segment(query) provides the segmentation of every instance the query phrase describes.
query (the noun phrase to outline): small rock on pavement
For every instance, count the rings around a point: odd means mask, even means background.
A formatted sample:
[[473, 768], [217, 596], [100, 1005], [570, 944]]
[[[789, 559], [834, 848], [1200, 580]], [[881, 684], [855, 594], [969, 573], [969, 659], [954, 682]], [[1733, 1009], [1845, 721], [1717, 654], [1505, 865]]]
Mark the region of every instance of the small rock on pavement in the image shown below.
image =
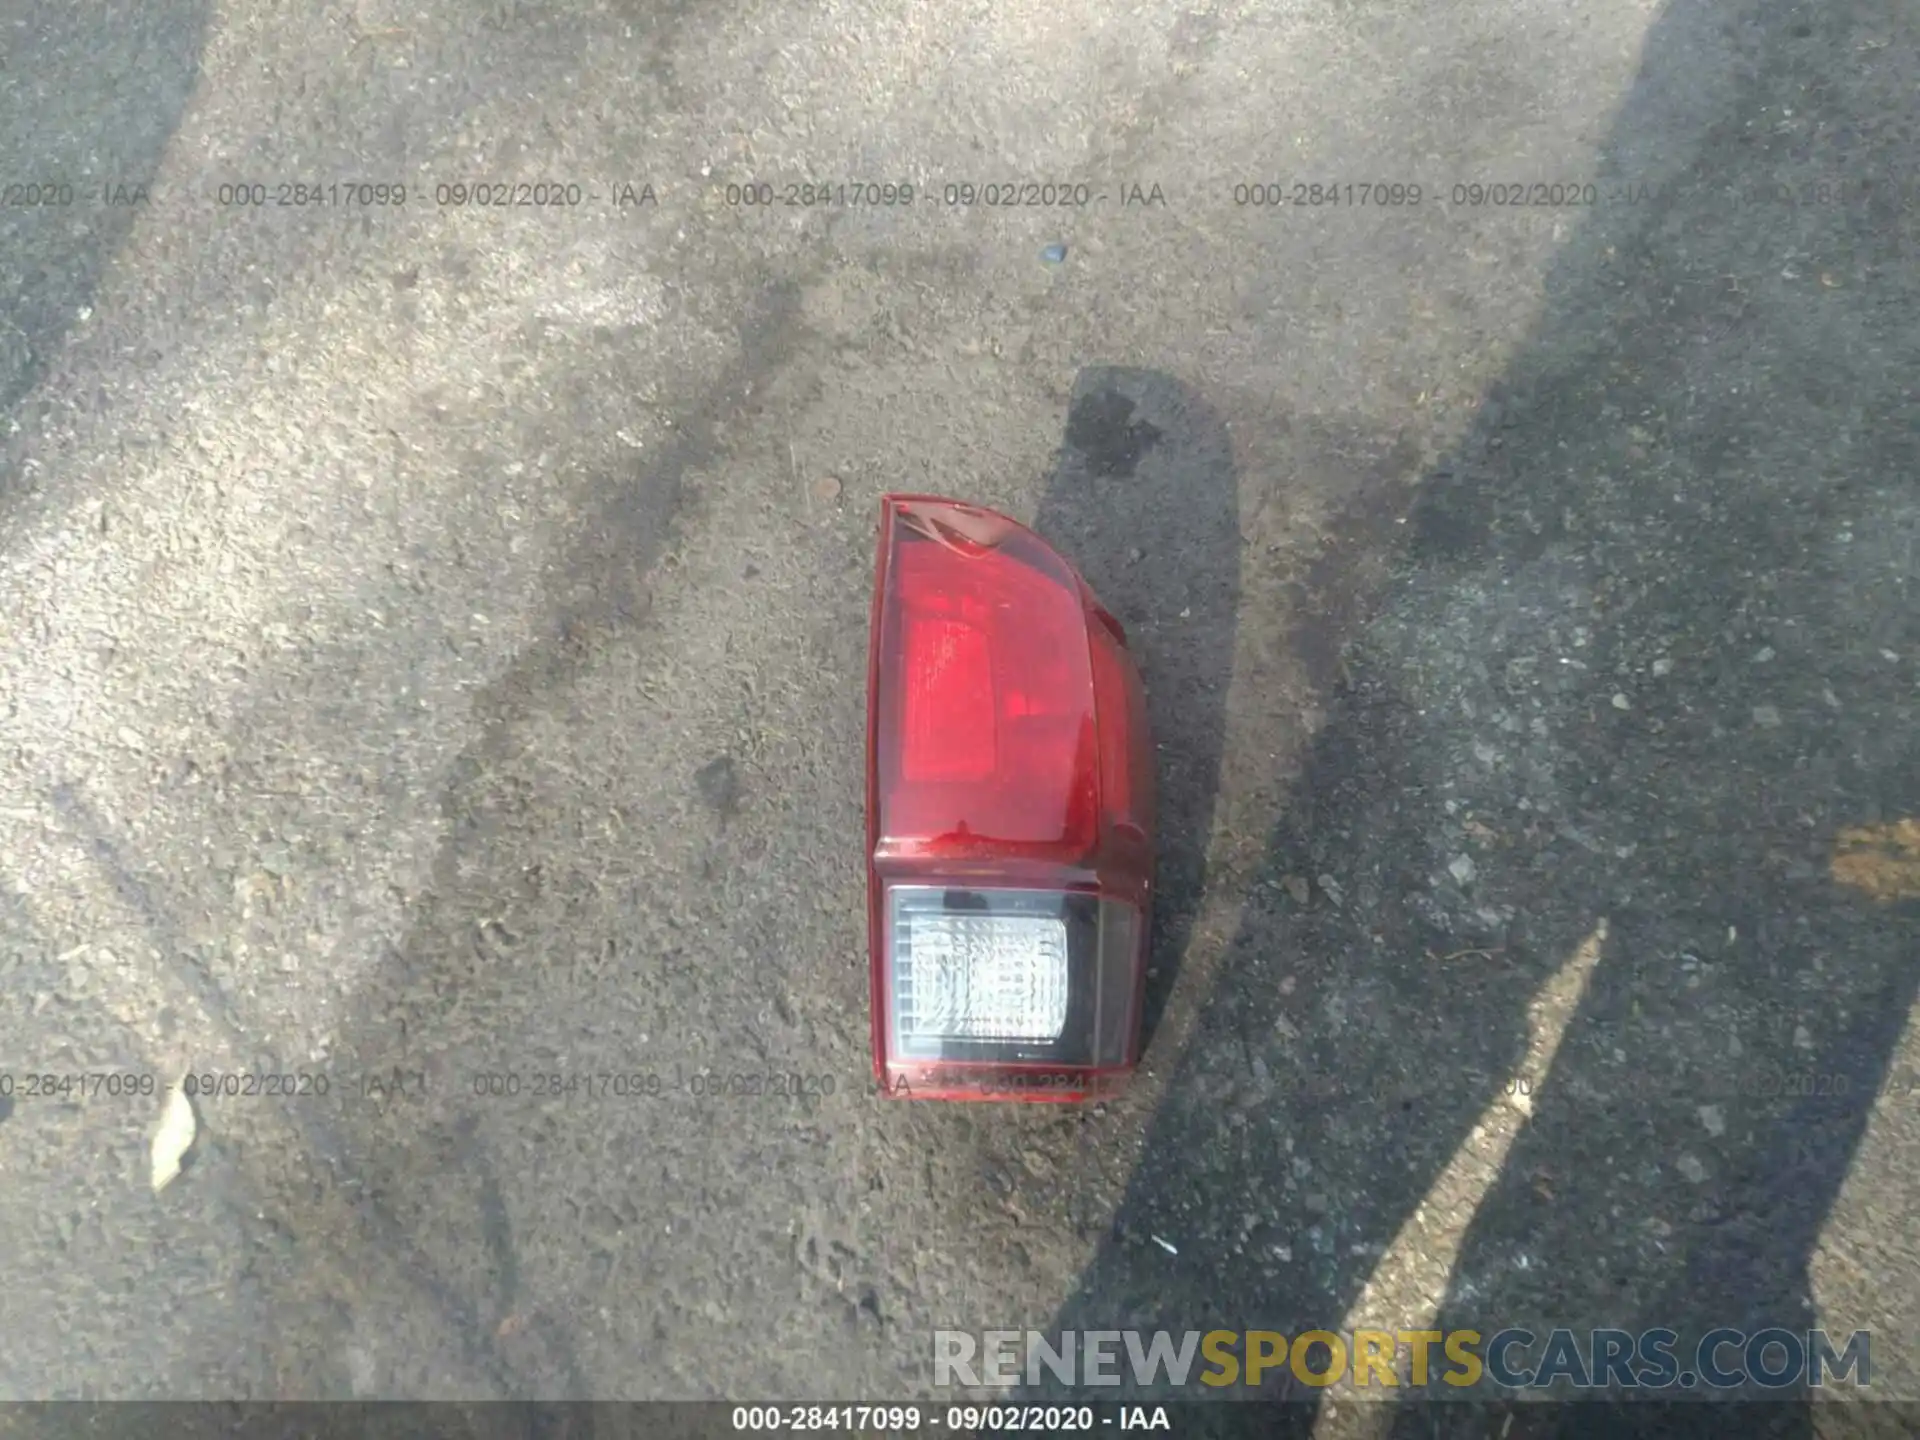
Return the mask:
[[1449, 872], [1460, 885], [1467, 885], [1473, 881], [1477, 873], [1475, 864], [1471, 857], [1465, 854], [1453, 858], [1448, 867]]
[[829, 503], [838, 498], [842, 490], [842, 484], [838, 477], [831, 475], [819, 477], [813, 484], [812, 493], [815, 499], [823, 503]]
[[1702, 1105], [1697, 1112], [1703, 1125], [1711, 1136], [1718, 1137], [1725, 1133], [1726, 1127], [1724, 1112], [1719, 1105]]
[[1754, 724], [1763, 728], [1777, 728], [1781, 723], [1781, 716], [1777, 708], [1771, 705], [1761, 705], [1753, 708], [1752, 717]]
[[1681, 1155], [1676, 1162], [1676, 1168], [1686, 1180], [1696, 1185], [1706, 1181], [1707, 1171], [1705, 1165], [1693, 1155]]
[[1307, 880], [1303, 877], [1291, 874], [1282, 880], [1283, 887], [1295, 903], [1303, 906], [1309, 903], [1311, 891]]

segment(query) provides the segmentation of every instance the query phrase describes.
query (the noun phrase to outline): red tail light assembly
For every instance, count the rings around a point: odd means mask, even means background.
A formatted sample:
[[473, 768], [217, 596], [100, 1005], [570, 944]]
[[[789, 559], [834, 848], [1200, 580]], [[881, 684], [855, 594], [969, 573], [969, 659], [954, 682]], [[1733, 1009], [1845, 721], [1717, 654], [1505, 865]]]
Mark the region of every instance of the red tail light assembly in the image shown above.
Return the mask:
[[868, 801], [872, 1042], [876, 1079], [897, 1098], [1079, 1101], [1121, 1089], [1137, 1063], [1153, 883], [1153, 759], [1141, 682], [1121, 627], [1067, 562], [1029, 530], [1000, 514], [944, 499], [898, 495], [883, 498], [870, 639]]

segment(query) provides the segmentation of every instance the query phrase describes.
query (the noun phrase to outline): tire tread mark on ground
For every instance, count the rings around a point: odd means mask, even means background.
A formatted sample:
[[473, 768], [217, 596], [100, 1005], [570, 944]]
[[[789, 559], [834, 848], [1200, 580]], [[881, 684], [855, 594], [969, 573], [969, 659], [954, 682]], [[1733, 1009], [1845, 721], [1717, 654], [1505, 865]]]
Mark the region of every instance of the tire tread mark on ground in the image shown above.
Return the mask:
[[[244, 1031], [228, 993], [215, 975], [184, 960], [183, 935], [147, 880], [134, 868], [112, 836], [108, 822], [73, 784], [60, 781], [51, 795], [73, 838], [84, 848], [120, 899], [137, 912], [155, 936], [171, 977], [193, 995], [226, 1044], [241, 1056], [264, 1056], [277, 1071], [290, 1068]], [[474, 1309], [441, 1281], [379, 1201], [362, 1191], [353, 1208], [377, 1245], [403, 1260], [402, 1269], [459, 1338], [463, 1361], [505, 1391], [506, 1378], [497, 1355], [473, 1339], [481, 1333]], [[352, 1187], [351, 1179], [341, 1175], [347, 1153], [335, 1128], [313, 1110], [287, 1103], [278, 1109], [297, 1138], [335, 1173], [337, 1183]]]
[[[461, 864], [499, 842], [489, 826], [475, 824], [477, 788], [521, 759], [518, 735], [526, 716], [563, 704], [565, 688], [611, 648], [632, 645], [650, 617], [650, 576], [686, 526], [702, 517], [689, 511], [687, 479], [724, 453], [728, 421], [758, 405], [802, 335], [802, 278], [761, 281], [739, 327], [735, 359], [676, 426], [672, 440], [628, 479], [612, 486], [579, 526], [574, 543], [550, 571], [555, 578], [542, 635], [477, 695], [473, 707], [479, 733], [454, 762], [442, 795], [443, 835], [422, 909], [386, 971], [364, 991], [358, 1024], [343, 1027], [340, 1047], [376, 1070], [393, 1062], [392, 1043], [419, 1044], [442, 1025], [471, 981], [473, 918], [459, 897], [474, 892]], [[482, 1239], [490, 1269], [500, 1278], [494, 1305], [502, 1316], [513, 1313], [521, 1271], [500, 1183], [481, 1155], [474, 1116], [454, 1120], [459, 1162], [482, 1185]], [[532, 1377], [518, 1385], [475, 1305], [462, 1302], [455, 1312], [470, 1344], [487, 1350], [508, 1396], [552, 1391]], [[540, 1327], [563, 1383], [577, 1396], [590, 1393], [564, 1326], [548, 1318]], [[415, 1248], [396, 1242], [395, 1250], [423, 1269], [429, 1265]], [[405, 1173], [406, 1155], [394, 1153], [395, 1178]]]

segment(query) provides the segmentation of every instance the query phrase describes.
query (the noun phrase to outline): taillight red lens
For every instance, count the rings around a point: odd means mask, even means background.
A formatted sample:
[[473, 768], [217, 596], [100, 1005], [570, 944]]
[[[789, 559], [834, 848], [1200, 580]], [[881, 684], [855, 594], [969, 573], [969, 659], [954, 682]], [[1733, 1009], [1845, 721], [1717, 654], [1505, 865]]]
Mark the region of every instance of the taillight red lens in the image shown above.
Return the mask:
[[1071, 570], [1012, 531], [991, 547], [978, 547], [939, 530], [940, 518], [905, 509], [885, 584], [887, 604], [880, 618], [882, 653], [889, 662], [881, 680], [885, 704], [875, 736], [882, 781], [880, 800], [887, 838], [936, 850], [988, 840], [1085, 851], [1095, 838], [1095, 710], [1087, 628]]
[[997, 766], [996, 726], [980, 723], [980, 717], [994, 714], [995, 703], [991, 655], [984, 626], [971, 617], [914, 612], [905, 621], [903, 668], [904, 706], [901, 763], [902, 779], [918, 784], [953, 782], [974, 783], [990, 780]]
[[1072, 1099], [1114, 1088], [1137, 1059], [1139, 1001], [1150, 906], [1152, 773], [1139, 680], [1119, 628], [1068, 564], [1034, 535], [1001, 515], [948, 501], [895, 495], [884, 500], [872, 630], [869, 733], [869, 822], [875, 1066], [890, 1094]]

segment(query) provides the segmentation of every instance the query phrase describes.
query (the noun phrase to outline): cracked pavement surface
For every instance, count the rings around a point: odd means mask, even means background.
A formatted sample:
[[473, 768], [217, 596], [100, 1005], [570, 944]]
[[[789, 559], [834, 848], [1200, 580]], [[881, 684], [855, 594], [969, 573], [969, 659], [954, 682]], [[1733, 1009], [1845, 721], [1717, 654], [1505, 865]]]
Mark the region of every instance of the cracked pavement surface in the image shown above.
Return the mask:
[[[0, 1396], [833, 1397], [927, 1394], [935, 1328], [1313, 1328], [1363, 1314], [1459, 1325], [1871, 1328], [1881, 1392], [1917, 1399], [1915, 908], [1920, 872], [1914, 585], [1920, 463], [1920, 31], [1893, 3], [1218, 3], [957, 5], [198, 3], [1, 6], [0, 350], [0, 1059], [11, 1074], [258, 1072], [326, 1077], [326, 1095], [205, 1097], [188, 1171], [157, 1197], [145, 1182], [154, 1097], [16, 1095], [4, 1112]], [[1103, 1108], [897, 1106], [867, 1093], [860, 744], [874, 501], [889, 488], [951, 493], [1031, 520], [1079, 566], [1136, 637], [1162, 753], [1164, 885], [1149, 1061], [1131, 1093]], [[812, 180], [915, 185], [915, 204], [730, 204]], [[228, 204], [252, 184], [408, 186], [405, 204]], [[1396, 185], [1389, 204], [1235, 204], [1236, 184]], [[1085, 206], [947, 204], [950, 185], [1087, 184]], [[578, 205], [457, 204], [452, 185], [579, 184]], [[801, 1100], [694, 1095], [691, 1075], [801, 1075]], [[532, 1096], [536, 1075], [658, 1076], [658, 1094]], [[1593, 182], [1593, 203], [1505, 206], [1463, 186]], [[1397, 1424], [1388, 1407], [1335, 1405], [1320, 1420], [1359, 1433]], [[1840, 1423], [1803, 1404], [1774, 1417], [1789, 1435]]]

